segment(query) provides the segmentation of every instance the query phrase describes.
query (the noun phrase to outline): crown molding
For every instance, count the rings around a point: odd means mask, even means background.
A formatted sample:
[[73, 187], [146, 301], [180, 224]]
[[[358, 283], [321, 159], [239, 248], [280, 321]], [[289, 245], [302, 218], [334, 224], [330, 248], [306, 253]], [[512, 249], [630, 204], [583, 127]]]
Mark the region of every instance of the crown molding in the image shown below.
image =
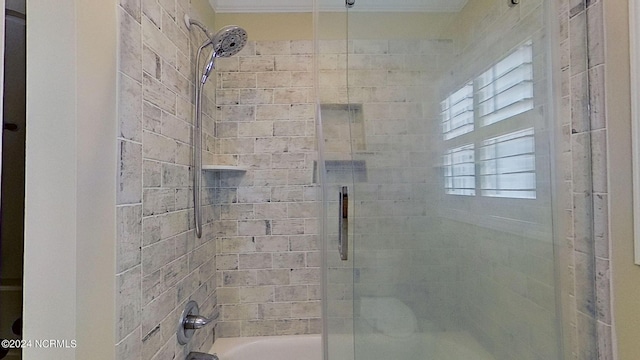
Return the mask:
[[[221, 13], [264, 13], [309, 12], [313, 12], [313, 0], [208, 0], [216, 12]], [[358, 5], [358, 0], [356, 0], [356, 6], [352, 11], [365, 12], [459, 12], [466, 4], [468, 0], [359, 0], [367, 3]], [[345, 10], [344, 0], [318, 0], [320, 3], [319, 7], [321, 11], [338, 12]]]

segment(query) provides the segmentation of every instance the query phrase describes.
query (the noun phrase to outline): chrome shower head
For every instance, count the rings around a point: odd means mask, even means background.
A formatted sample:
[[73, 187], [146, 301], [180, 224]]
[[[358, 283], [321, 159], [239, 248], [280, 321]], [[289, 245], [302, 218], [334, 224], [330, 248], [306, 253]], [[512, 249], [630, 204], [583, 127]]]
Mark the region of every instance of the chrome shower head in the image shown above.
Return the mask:
[[246, 45], [248, 38], [247, 32], [241, 27], [234, 25], [230, 25], [224, 27], [217, 32], [212, 39], [213, 46], [217, 57], [229, 57], [237, 54]]
[[[241, 27], [234, 25], [224, 27], [220, 30], [212, 37], [210, 42], [213, 46], [213, 50], [209, 61], [205, 67], [203, 73], [201, 80], [202, 84], [206, 83], [209, 76], [214, 67], [216, 57], [230, 57], [235, 55], [243, 49], [247, 42], [248, 38], [247, 32]], [[202, 46], [209, 46], [208, 42]]]

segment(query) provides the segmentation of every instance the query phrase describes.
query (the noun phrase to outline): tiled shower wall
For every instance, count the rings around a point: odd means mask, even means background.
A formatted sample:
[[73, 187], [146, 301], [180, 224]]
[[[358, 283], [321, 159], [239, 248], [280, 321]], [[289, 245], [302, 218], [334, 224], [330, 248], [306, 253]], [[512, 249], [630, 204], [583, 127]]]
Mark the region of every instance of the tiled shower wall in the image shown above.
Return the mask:
[[223, 337], [319, 333], [321, 329], [321, 294], [320, 289], [321, 267], [318, 237], [318, 189], [313, 180], [314, 163], [316, 159], [315, 114], [313, 83], [313, 41], [260, 41], [249, 43], [237, 56], [219, 61], [217, 68], [216, 141], [211, 145], [217, 155], [213, 161], [219, 164], [237, 165], [246, 168], [247, 172], [219, 172], [215, 197], [220, 219], [216, 232], [218, 295], [221, 316], [216, 335]]
[[572, 301], [565, 318], [571, 326], [569, 346], [573, 359], [613, 359], [610, 259], [610, 247], [608, 223], [607, 146], [607, 121], [605, 114], [604, 30], [602, 0], [560, 0], [559, 12], [562, 71], [561, 103], [564, 152], [563, 162], [566, 193], [571, 195], [564, 207], [571, 222], [565, 231], [568, 253], [563, 259], [568, 264], [569, 284]]
[[[197, 331], [187, 346], [178, 345], [176, 338], [177, 321], [187, 301], [193, 299], [199, 303], [201, 314], [211, 317], [215, 312], [215, 242], [212, 233], [213, 210], [205, 201], [203, 210], [204, 234], [200, 240], [195, 237], [193, 227], [193, 204], [191, 188], [192, 99], [193, 95], [191, 53], [204, 39], [200, 33], [190, 34], [182, 20], [190, 5], [188, 0], [121, 0], [118, 5], [119, 29], [119, 116], [118, 139], [119, 158], [117, 186], [117, 262], [116, 277], [118, 292], [116, 297], [117, 311], [117, 359], [137, 360], [183, 358], [191, 350], [207, 350], [213, 342], [213, 326]], [[205, 101], [204, 130], [211, 136], [213, 129], [211, 101]], [[204, 186], [212, 185], [207, 175]]]
[[[313, 333], [320, 332], [320, 257], [317, 235], [318, 217], [317, 186], [312, 182], [316, 152], [313, 110], [312, 41], [253, 42], [236, 57], [219, 62], [217, 101], [218, 108], [217, 125], [216, 163], [248, 167], [247, 173], [220, 172], [216, 200], [220, 205], [220, 225], [218, 233], [218, 300], [222, 316], [217, 331], [218, 337]], [[320, 101], [335, 110], [348, 103], [358, 104], [364, 122], [351, 129], [356, 137], [356, 158], [366, 162], [366, 183], [357, 184], [356, 235], [353, 241], [369, 244], [357, 255], [362, 262], [359, 268], [358, 292], [366, 296], [387, 296], [416, 287], [404, 281], [413, 268], [394, 265], [407, 262], [424, 267], [424, 262], [416, 256], [417, 241], [425, 231], [427, 169], [424, 160], [428, 152], [423, 107], [437, 108], [437, 103], [425, 100], [435, 89], [435, 79], [447, 63], [446, 55], [451, 53], [451, 42], [438, 40], [379, 41], [357, 40], [350, 44], [350, 98], [346, 96], [347, 73], [344, 64], [347, 52], [347, 41], [322, 41], [320, 59]], [[349, 123], [338, 125], [330, 115], [324, 118], [327, 160], [350, 160]], [[351, 302], [351, 290], [330, 288], [332, 300]], [[350, 279], [350, 274], [341, 272], [336, 263], [328, 280]], [[344, 325], [352, 324], [350, 306], [341, 306]], [[432, 275], [437, 268], [446, 279], [446, 265], [441, 262], [430, 267]], [[337, 251], [329, 251], [330, 262], [337, 262]], [[437, 280], [441, 287], [453, 287], [441, 277]], [[329, 230], [338, 226], [330, 215]], [[451, 302], [441, 298], [441, 305], [448, 308]], [[431, 302], [430, 310], [440, 309]], [[423, 280], [435, 280], [435, 275]]]

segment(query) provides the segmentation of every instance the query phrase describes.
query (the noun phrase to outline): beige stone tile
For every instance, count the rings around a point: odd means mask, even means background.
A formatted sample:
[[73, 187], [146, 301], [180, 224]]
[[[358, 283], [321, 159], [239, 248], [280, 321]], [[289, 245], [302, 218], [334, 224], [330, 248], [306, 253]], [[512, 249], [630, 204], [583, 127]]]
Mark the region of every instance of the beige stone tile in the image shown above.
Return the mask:
[[116, 345], [116, 358], [124, 360], [139, 360], [142, 352], [142, 348], [141, 331], [139, 327]]
[[120, 273], [140, 264], [141, 260], [142, 228], [142, 210], [140, 205], [135, 206], [122, 206], [116, 208], [117, 230], [117, 256], [116, 261], [117, 267], [116, 272]]
[[255, 49], [256, 55], [263, 55], [261, 56], [270, 55], [291, 55], [291, 41], [260, 41], [256, 43]]
[[275, 302], [288, 301], [306, 301], [308, 298], [307, 289], [307, 285], [295, 285], [291, 286], [275, 286]]
[[221, 306], [221, 313], [223, 321], [246, 320], [258, 319], [258, 304], [240, 304], [238, 305], [225, 305]]
[[239, 289], [240, 299], [240, 303], [264, 303], [273, 302], [274, 298], [274, 286], [256, 286], [254, 287], [243, 287]]
[[586, 12], [582, 12], [571, 18], [569, 22], [569, 34], [571, 43], [571, 47], [570, 51], [571, 55], [571, 75], [577, 75], [587, 70], [587, 39]]
[[176, 65], [176, 47], [160, 30], [155, 24], [145, 17], [142, 17], [142, 22], [143, 44], [149, 47], [161, 57], [165, 61], [174, 66]]
[[272, 320], [259, 320], [255, 321], [241, 321], [241, 336], [266, 336], [275, 332], [275, 322]]
[[142, 279], [140, 266], [136, 266], [121, 274], [116, 276], [116, 281], [118, 292], [116, 295], [116, 317], [117, 321], [116, 332], [116, 341], [120, 341], [133, 332], [141, 326], [141, 306], [140, 302], [141, 296], [140, 292]]
[[126, 141], [118, 141], [118, 166], [117, 189], [116, 193], [118, 205], [140, 203], [142, 200], [142, 145]]
[[293, 335], [308, 334], [308, 320], [304, 319], [285, 319], [283, 320], [276, 320], [275, 327], [275, 333], [278, 335]]
[[[276, 63], [274, 57], [270, 56], [257, 56], [255, 57], [239, 57], [239, 71], [252, 73], [259, 72], [265, 72], [274, 71], [276, 68]], [[290, 70], [288, 69], [277, 69], [280, 70]]]
[[269, 121], [257, 121], [255, 122], [241, 122], [237, 124], [236, 137], [253, 137], [251, 138], [260, 137], [264, 137], [273, 135], [273, 122]]
[[120, 0], [119, 3], [122, 8], [131, 16], [135, 19], [136, 22], [140, 23], [141, 15], [141, 9], [140, 0]]
[[119, 42], [119, 69], [120, 71], [138, 82], [141, 82], [142, 66], [142, 28], [140, 24], [139, 13], [137, 18], [133, 17], [121, 8], [118, 14], [120, 29], [121, 27]]

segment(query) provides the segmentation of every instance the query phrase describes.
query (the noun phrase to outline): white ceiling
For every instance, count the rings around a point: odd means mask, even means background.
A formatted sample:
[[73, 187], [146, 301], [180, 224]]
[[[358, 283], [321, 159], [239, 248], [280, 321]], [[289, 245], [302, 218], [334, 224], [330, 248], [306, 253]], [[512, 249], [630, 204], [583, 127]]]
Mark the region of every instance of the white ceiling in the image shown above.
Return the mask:
[[[362, 11], [421, 12], [458, 12], [465, 6], [468, 0], [355, 0], [356, 4], [354, 8], [355, 11]], [[313, 0], [209, 0], [212, 6], [217, 12], [228, 13], [271, 12], [311, 12], [313, 9]], [[345, 7], [345, 0], [317, 0], [321, 11], [343, 11]]]

